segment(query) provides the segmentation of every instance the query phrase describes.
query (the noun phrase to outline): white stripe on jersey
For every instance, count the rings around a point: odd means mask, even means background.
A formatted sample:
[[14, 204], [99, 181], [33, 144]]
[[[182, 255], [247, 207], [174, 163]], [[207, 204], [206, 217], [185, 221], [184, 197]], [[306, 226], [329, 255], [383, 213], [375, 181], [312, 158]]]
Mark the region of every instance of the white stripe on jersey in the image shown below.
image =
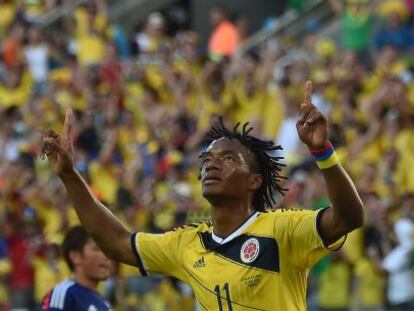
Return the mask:
[[50, 307], [55, 308], [57, 308], [63, 310], [64, 306], [64, 305], [67, 289], [76, 283], [72, 280], [68, 279], [63, 281], [55, 286], [52, 292]]
[[238, 228], [232, 233], [225, 238], [224, 239], [218, 236], [212, 232], [212, 239], [219, 244], [224, 244], [229, 242], [235, 238], [241, 235], [245, 229], [253, 223], [259, 215], [260, 214], [259, 212], [255, 212]]

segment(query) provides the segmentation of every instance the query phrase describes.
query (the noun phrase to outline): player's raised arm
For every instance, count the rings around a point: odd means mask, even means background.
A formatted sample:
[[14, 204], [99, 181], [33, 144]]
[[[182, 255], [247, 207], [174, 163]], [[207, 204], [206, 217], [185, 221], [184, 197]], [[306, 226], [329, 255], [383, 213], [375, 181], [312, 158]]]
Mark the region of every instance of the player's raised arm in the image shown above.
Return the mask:
[[132, 265], [136, 265], [135, 257], [130, 245], [130, 233], [114, 215], [93, 195], [84, 179], [76, 169], [74, 164], [72, 135], [73, 115], [71, 110], [67, 110], [64, 125], [64, 129], [62, 133], [58, 133], [52, 130], [48, 130], [42, 135], [41, 148], [42, 155], [46, 155], [50, 162], [54, 171], [60, 178], [64, 184], [75, 208], [77, 214], [82, 224], [99, 246], [109, 258]]
[[344, 169], [339, 162], [332, 145], [328, 139], [328, 124], [327, 120], [323, 115], [311, 102], [312, 84], [309, 80], [305, 86], [305, 92], [304, 101], [300, 108], [300, 116], [297, 122], [297, 130], [301, 139], [307, 146], [317, 161], [318, 165], [322, 170], [332, 207], [326, 210], [323, 214], [321, 220], [321, 234], [326, 244], [331, 244], [347, 233], [363, 225], [363, 204], [352, 181]]

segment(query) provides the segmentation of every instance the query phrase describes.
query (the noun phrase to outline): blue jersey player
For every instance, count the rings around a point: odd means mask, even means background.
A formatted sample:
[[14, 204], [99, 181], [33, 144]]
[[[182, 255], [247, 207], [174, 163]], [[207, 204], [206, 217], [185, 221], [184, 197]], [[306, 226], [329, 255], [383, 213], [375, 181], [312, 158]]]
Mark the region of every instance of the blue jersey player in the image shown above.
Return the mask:
[[84, 228], [80, 226], [76, 226], [69, 230], [63, 243], [63, 255], [69, 267], [73, 272], [73, 278], [65, 280], [54, 287], [44, 299], [42, 303], [42, 310], [56, 311], [61, 310], [67, 311], [71, 310], [84, 311], [102, 311], [111, 310], [110, 304], [95, 291], [99, 282], [108, 278], [110, 274], [111, 265], [110, 261], [90, 237]]

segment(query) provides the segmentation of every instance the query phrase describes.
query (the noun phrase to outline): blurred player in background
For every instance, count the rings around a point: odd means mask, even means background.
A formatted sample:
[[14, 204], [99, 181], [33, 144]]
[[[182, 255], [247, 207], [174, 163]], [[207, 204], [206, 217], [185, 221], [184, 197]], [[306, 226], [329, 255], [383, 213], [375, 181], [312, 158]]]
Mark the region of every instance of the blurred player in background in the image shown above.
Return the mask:
[[110, 304], [99, 295], [96, 290], [99, 282], [105, 280], [110, 276], [111, 262], [90, 237], [84, 228], [79, 225], [70, 229], [65, 238], [63, 244], [63, 254], [66, 262], [73, 273], [73, 278], [65, 280], [55, 286], [44, 299], [42, 305], [42, 310], [72, 310], [99, 311], [111, 310]]
[[73, 202], [79, 219], [108, 257], [127, 264], [137, 266], [143, 276], [153, 273], [158, 273], [173, 276], [191, 285], [202, 310], [306, 310], [306, 290], [308, 269], [331, 249], [338, 249], [342, 244], [347, 233], [363, 225], [363, 205], [351, 180], [340, 164], [333, 147], [328, 140], [328, 121], [311, 102], [312, 83], [307, 81], [304, 101], [300, 109], [300, 117], [297, 123], [298, 134], [314, 156], [323, 174], [332, 206], [316, 211], [268, 210], [275, 205], [274, 195], [285, 190], [281, 184], [281, 164], [273, 152], [282, 148], [269, 141], [264, 141], [248, 134], [253, 130], [246, 123], [241, 130], [228, 130], [222, 123], [209, 131], [210, 145], [201, 155], [200, 175], [203, 195], [212, 206], [212, 221], [191, 225], [163, 234], [130, 233], [106, 207], [98, 201], [75, 168], [72, 141], [72, 111], [67, 111], [63, 133], [59, 134], [51, 130], [45, 132], [42, 139], [42, 152], [47, 155], [55, 171], [63, 182]]

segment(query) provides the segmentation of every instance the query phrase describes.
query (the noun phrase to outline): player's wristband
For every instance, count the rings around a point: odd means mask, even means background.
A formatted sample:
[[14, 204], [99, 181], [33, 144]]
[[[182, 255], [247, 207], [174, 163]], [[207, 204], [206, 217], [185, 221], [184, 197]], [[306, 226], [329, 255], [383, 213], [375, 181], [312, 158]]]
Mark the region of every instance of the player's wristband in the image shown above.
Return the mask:
[[319, 168], [322, 169], [326, 169], [338, 164], [339, 160], [334, 148], [332, 144], [328, 140], [328, 142], [324, 148], [317, 150], [310, 150], [311, 153], [314, 157]]

